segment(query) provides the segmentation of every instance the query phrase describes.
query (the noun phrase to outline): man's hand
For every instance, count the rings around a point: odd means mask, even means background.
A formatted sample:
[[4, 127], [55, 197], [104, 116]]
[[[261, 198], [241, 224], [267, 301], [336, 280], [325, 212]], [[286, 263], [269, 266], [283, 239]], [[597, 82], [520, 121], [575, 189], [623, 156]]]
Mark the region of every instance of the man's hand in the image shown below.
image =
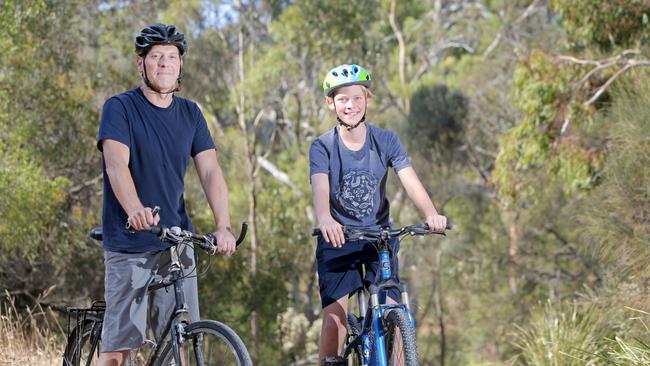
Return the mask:
[[331, 217], [329, 217], [319, 224], [319, 228], [323, 237], [327, 243], [331, 243], [335, 247], [342, 247], [343, 244], [345, 244], [345, 239], [342, 225], [336, 221]]
[[436, 215], [428, 216], [426, 218], [426, 223], [428, 224], [429, 228], [429, 232], [437, 232], [441, 233], [445, 231], [447, 226], [447, 219], [444, 215], [434, 214]]
[[222, 254], [229, 255], [233, 254], [236, 250], [236, 240], [234, 236], [230, 230], [230, 228], [222, 228], [213, 233], [216, 239], [216, 243], [217, 247], [216, 251]]
[[152, 213], [152, 209], [148, 207], [141, 207], [131, 211], [127, 213], [129, 216], [127, 221], [131, 229], [135, 230], [139, 230], [148, 229], [152, 226], [158, 224], [160, 220], [160, 216], [156, 213], [155, 217]]

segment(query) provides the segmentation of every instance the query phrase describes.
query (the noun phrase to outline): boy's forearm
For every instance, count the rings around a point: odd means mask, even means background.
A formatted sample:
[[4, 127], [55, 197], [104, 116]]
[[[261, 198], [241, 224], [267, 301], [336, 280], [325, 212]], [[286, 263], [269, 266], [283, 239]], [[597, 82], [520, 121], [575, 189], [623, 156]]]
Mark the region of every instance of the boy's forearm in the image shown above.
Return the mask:
[[329, 196], [329, 181], [326, 175], [322, 176], [320, 174], [312, 176], [312, 187], [313, 203], [317, 219], [320, 224], [326, 219], [331, 218]]
[[438, 215], [438, 213], [430, 197], [413, 169], [409, 167], [404, 169], [398, 173], [403, 186], [412, 202], [413, 202], [424, 217], [428, 217]]

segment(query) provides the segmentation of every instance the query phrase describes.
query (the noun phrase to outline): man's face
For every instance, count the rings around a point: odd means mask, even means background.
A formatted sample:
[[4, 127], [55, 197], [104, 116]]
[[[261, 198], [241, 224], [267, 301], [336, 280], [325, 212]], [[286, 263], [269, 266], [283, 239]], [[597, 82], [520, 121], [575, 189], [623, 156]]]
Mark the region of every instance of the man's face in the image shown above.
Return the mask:
[[337, 90], [333, 98], [327, 98], [327, 103], [330, 110], [335, 111], [341, 120], [348, 125], [354, 125], [360, 121], [366, 111], [366, 95], [363, 86], [357, 85], [353, 85], [351, 86], [343, 87]]
[[138, 69], [142, 74], [144, 71], [144, 65], [146, 65], [147, 75], [150, 82], [157, 88], [162, 91], [167, 91], [175, 88], [182, 64], [182, 61], [179, 50], [175, 45], [154, 45], [144, 58], [139, 56], [137, 60]]

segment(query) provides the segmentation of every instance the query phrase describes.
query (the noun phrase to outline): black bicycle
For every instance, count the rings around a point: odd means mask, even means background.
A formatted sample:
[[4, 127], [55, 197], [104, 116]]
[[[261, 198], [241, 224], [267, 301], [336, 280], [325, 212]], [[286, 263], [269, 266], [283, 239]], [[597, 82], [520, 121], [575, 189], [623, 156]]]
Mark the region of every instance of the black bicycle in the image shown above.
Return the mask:
[[[214, 255], [216, 248], [213, 235], [199, 235], [177, 228], [153, 227], [145, 231], [158, 236], [162, 242], [173, 244], [169, 249], [171, 253], [170, 277], [150, 287], [149, 291], [171, 286], [174, 290], [176, 305], [164, 330], [161, 343], [154, 345], [143, 365], [225, 365], [252, 366], [249, 354], [240, 337], [228, 326], [220, 322], [212, 320], [203, 320], [190, 323], [183, 290], [183, 268], [178, 256], [184, 245], [197, 246]], [[104, 301], [96, 301], [89, 307], [72, 307], [68, 309], [68, 340], [63, 357], [63, 366], [96, 365], [101, 346], [101, 336], [105, 306]], [[102, 228], [94, 228], [89, 235], [94, 239], [102, 241]], [[243, 222], [237, 245], [242, 242], [246, 234], [247, 224]], [[127, 364], [132, 365], [141, 363], [130, 355]]]

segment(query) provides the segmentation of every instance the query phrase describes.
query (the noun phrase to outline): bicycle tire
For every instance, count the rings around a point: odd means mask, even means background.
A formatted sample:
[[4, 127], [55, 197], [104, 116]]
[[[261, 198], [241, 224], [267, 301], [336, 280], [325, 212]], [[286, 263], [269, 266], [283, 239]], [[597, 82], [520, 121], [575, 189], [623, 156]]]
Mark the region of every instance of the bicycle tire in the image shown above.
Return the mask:
[[[385, 337], [385, 342], [387, 354], [387, 365], [392, 366], [395, 364], [409, 366], [418, 366], [419, 364], [414, 330], [409, 320], [407, 313], [402, 309], [393, 309], [386, 314], [385, 319], [386, 332]], [[395, 344], [396, 336], [398, 332], [401, 336], [400, 344]], [[397, 345], [398, 355], [393, 355]]]
[[[252, 362], [246, 347], [239, 336], [230, 328], [226, 325], [217, 321], [207, 320], [196, 322], [185, 327], [183, 336], [185, 340], [182, 346], [181, 353], [185, 355], [186, 365], [221, 365], [252, 366]], [[160, 356], [163, 365], [174, 365], [173, 347], [171, 342], [167, 342]], [[197, 354], [204, 358], [202, 363], [197, 363]], [[199, 343], [201, 353], [196, 352], [195, 347]]]
[[[349, 328], [348, 333], [348, 338], [346, 341], [346, 346], [348, 345], [351, 339], [358, 337], [361, 333], [361, 326], [359, 321], [357, 317], [353, 314], [348, 314], [347, 319]], [[362, 365], [362, 348], [361, 344], [357, 344], [350, 353], [348, 357], [351, 357], [353, 366]]]
[[[76, 366], [95, 365], [97, 362], [98, 354], [100, 349], [101, 321], [93, 318], [87, 318], [84, 323], [75, 327], [68, 338], [63, 357], [63, 366]], [[96, 343], [91, 342], [92, 336], [96, 337]]]

